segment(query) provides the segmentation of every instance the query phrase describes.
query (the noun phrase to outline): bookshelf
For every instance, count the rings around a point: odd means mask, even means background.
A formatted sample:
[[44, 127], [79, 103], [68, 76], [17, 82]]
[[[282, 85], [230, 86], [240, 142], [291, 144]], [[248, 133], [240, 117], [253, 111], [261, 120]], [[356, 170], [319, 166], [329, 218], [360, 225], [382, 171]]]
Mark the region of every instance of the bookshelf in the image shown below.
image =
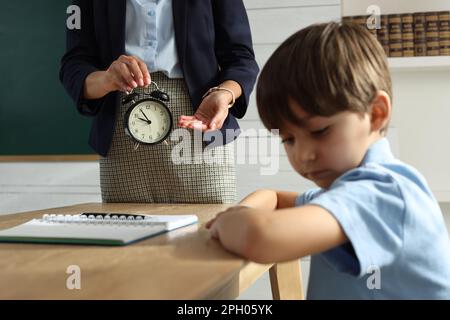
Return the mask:
[[[392, 36], [397, 36], [394, 26], [398, 24], [403, 25], [404, 29], [410, 23], [413, 25], [419, 23], [417, 31], [410, 29], [405, 29], [400, 41], [403, 45], [403, 58], [402, 55], [402, 48], [400, 43], [400, 58], [396, 49], [397, 37], [390, 43], [391, 57], [389, 60], [391, 70], [428, 70], [439, 69], [448, 70], [449, 66], [449, 60], [448, 49], [438, 48], [445, 45], [442, 41], [447, 36], [439, 36], [438, 30], [434, 36], [432, 29], [425, 31], [424, 26], [430, 27], [432, 22], [429, 22], [428, 17], [417, 15], [415, 13], [424, 13], [435, 12], [437, 17], [431, 16], [430, 19], [437, 19], [437, 29], [442, 28], [438, 19], [447, 19], [441, 12], [450, 12], [450, 0], [398, 0], [394, 1], [388, 0], [341, 0], [341, 17], [353, 17], [356, 24], [364, 23], [364, 16], [371, 14], [382, 15], [382, 29], [377, 32], [380, 41], [389, 55], [389, 39], [384, 37], [385, 32]], [[422, 43], [425, 48], [425, 54], [417, 54], [417, 50], [423, 51]], [[404, 16], [392, 16], [390, 15], [409, 14], [412, 17]], [[392, 27], [391, 31], [385, 31], [384, 26], [390, 28], [388, 24]], [[414, 54], [414, 48], [411, 48], [413, 52], [409, 52], [409, 47], [414, 47], [415, 44], [416, 54]], [[436, 45], [434, 43], [434, 37], [437, 37]], [[407, 19], [411, 19], [411, 22], [407, 22]], [[427, 44], [429, 52], [427, 56]], [[415, 57], [408, 57], [411, 55], [415, 55]], [[439, 56], [439, 49], [442, 51]], [[394, 19], [399, 19], [399, 21], [394, 21]], [[437, 46], [437, 54], [435, 48]]]

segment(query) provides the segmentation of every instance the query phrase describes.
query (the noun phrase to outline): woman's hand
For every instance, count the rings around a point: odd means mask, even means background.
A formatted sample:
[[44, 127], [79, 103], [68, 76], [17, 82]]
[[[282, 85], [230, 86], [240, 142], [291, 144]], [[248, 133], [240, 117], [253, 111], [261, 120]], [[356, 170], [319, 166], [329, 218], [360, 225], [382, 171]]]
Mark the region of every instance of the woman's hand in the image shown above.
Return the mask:
[[197, 129], [205, 132], [219, 130], [222, 126], [229, 113], [229, 105], [232, 100], [232, 94], [226, 91], [214, 91], [204, 98], [196, 112], [193, 116], [181, 116], [178, 122], [178, 126], [184, 128]]
[[136, 57], [122, 55], [115, 61], [114, 61], [106, 71], [97, 71], [89, 74], [84, 83], [83, 95], [85, 99], [96, 99], [101, 98], [111, 92], [119, 90], [127, 93], [138, 86], [148, 86], [151, 82], [151, 78], [146, 65], [143, 61]]
[[178, 127], [200, 130], [205, 132], [217, 130], [221, 129], [226, 118], [227, 118], [229, 111], [229, 106], [233, 101], [238, 99], [242, 94], [242, 89], [239, 83], [233, 80], [227, 80], [220, 84], [220, 87], [228, 90], [221, 90], [213, 91], [205, 97], [196, 112], [193, 116], [180, 116], [178, 123]]
[[107, 87], [110, 91], [115, 91], [117, 90], [126, 92], [130, 91], [138, 86], [148, 86], [151, 82], [151, 78], [147, 66], [140, 58], [132, 56], [121, 55], [118, 59], [114, 61], [106, 71], [106, 83]]

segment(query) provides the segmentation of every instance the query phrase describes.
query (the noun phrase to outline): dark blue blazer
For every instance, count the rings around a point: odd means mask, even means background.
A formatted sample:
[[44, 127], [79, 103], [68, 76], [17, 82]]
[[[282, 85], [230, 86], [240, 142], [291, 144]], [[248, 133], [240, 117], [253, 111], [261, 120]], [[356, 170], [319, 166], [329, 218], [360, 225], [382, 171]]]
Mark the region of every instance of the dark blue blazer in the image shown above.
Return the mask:
[[[250, 94], [253, 89], [259, 69], [254, 57], [251, 34], [247, 15], [242, 0], [173, 0], [174, 27], [178, 56], [195, 112], [201, 102], [201, 97], [208, 89], [229, 79], [237, 81], [242, 86], [243, 94], [236, 102], [222, 128], [224, 144], [233, 140], [225, 141], [225, 129], [239, 129], [236, 118], [242, 118], [246, 112]], [[106, 156], [110, 146], [115, 124], [115, 109], [118, 104], [118, 92], [113, 92], [100, 99], [94, 100], [83, 100], [83, 88], [86, 77], [94, 71], [105, 70], [121, 55], [125, 53], [125, 34], [126, 0], [76, 0], [72, 2], [81, 8], [81, 30], [67, 30], [67, 50], [61, 60], [60, 79], [68, 93], [74, 101], [80, 114], [94, 116], [90, 136], [89, 143], [98, 154]]]

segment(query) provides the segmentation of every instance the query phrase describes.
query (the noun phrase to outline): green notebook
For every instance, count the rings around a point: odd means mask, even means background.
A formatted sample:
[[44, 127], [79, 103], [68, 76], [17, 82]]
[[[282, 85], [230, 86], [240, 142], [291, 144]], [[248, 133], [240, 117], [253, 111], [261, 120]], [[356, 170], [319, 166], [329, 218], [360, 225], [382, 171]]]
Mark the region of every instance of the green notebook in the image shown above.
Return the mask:
[[0, 242], [56, 243], [77, 244], [112, 245], [118, 246], [127, 244], [198, 222], [198, 217], [194, 215], [139, 215], [119, 213], [85, 213], [78, 215], [45, 215], [40, 219], [34, 219], [15, 227], [8, 229], [0, 230]]

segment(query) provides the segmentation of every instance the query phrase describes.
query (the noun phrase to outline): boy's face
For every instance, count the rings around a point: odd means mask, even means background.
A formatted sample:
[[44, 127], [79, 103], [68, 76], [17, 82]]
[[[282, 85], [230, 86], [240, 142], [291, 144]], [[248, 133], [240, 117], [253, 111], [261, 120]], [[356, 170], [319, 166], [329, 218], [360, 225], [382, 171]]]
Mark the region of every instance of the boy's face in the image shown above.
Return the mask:
[[291, 101], [291, 108], [298, 117], [304, 120], [302, 125], [286, 123], [279, 132], [290, 162], [296, 171], [305, 178], [312, 181], [321, 188], [328, 188], [336, 178], [348, 171], [359, 166], [368, 148], [378, 138], [371, 131], [371, 125], [369, 113], [363, 115], [348, 111], [339, 113], [330, 117], [312, 116], [308, 114], [295, 102]]

